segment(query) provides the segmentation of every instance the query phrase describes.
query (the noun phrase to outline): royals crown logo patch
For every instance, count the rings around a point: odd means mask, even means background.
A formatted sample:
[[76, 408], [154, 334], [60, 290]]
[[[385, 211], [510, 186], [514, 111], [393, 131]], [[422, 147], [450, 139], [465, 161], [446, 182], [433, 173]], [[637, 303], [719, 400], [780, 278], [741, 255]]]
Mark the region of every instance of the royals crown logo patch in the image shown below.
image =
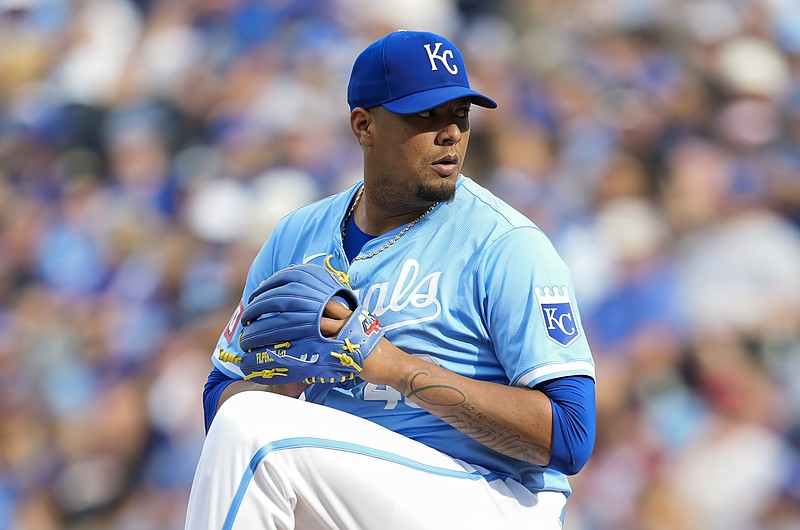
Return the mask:
[[551, 287], [535, 287], [534, 289], [542, 314], [546, 332], [548, 337], [562, 346], [567, 346], [579, 336], [579, 329], [573, 312], [568, 288], [564, 286], [553, 286]]

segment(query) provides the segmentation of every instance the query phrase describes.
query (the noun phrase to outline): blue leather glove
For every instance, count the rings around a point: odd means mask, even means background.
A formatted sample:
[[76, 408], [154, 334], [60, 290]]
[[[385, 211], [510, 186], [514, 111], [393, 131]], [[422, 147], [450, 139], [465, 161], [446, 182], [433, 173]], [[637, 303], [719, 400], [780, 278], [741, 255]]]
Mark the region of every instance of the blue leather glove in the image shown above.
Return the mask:
[[[361, 372], [364, 362], [384, 334], [378, 320], [361, 305], [355, 293], [335, 275], [319, 264], [293, 265], [276, 273], [260, 284], [251, 295], [242, 315], [243, 328], [239, 340], [239, 345], [244, 353], [239, 363], [245, 379], [264, 384], [280, 384], [303, 381], [309, 384], [318, 383], [346, 386]], [[329, 338], [321, 335], [320, 324], [327, 302], [332, 300], [345, 305], [353, 312], [335, 338]]]

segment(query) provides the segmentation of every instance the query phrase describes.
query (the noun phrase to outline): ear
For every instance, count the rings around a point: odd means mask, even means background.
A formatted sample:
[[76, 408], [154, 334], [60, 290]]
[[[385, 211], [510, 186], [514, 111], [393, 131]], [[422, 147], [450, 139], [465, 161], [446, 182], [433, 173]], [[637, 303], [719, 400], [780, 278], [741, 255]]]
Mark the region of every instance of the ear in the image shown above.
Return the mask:
[[373, 122], [373, 115], [367, 110], [358, 106], [350, 113], [350, 125], [352, 131], [362, 147], [371, 147], [373, 144], [372, 128]]

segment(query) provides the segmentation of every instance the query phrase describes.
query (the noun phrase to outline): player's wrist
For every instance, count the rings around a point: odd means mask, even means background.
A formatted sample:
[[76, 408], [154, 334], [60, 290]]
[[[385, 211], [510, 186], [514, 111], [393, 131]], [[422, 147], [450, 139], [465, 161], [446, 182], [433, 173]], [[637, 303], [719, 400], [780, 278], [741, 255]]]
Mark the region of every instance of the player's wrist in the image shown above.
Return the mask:
[[394, 387], [400, 381], [402, 381], [401, 368], [403, 364], [403, 357], [410, 357], [394, 345], [384, 336], [375, 346], [370, 354], [365, 361], [362, 372], [359, 374], [360, 378], [369, 383], [377, 385], [386, 385]]

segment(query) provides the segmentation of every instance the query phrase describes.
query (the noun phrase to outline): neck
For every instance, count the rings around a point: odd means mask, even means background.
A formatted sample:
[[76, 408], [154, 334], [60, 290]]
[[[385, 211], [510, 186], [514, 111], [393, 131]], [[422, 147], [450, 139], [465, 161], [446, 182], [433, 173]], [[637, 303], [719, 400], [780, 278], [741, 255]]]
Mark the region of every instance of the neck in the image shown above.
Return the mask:
[[372, 236], [379, 236], [413, 222], [426, 214], [434, 204], [424, 205], [418, 208], [392, 210], [370, 199], [369, 189], [365, 189], [357, 203], [353, 214], [354, 220], [361, 231]]

